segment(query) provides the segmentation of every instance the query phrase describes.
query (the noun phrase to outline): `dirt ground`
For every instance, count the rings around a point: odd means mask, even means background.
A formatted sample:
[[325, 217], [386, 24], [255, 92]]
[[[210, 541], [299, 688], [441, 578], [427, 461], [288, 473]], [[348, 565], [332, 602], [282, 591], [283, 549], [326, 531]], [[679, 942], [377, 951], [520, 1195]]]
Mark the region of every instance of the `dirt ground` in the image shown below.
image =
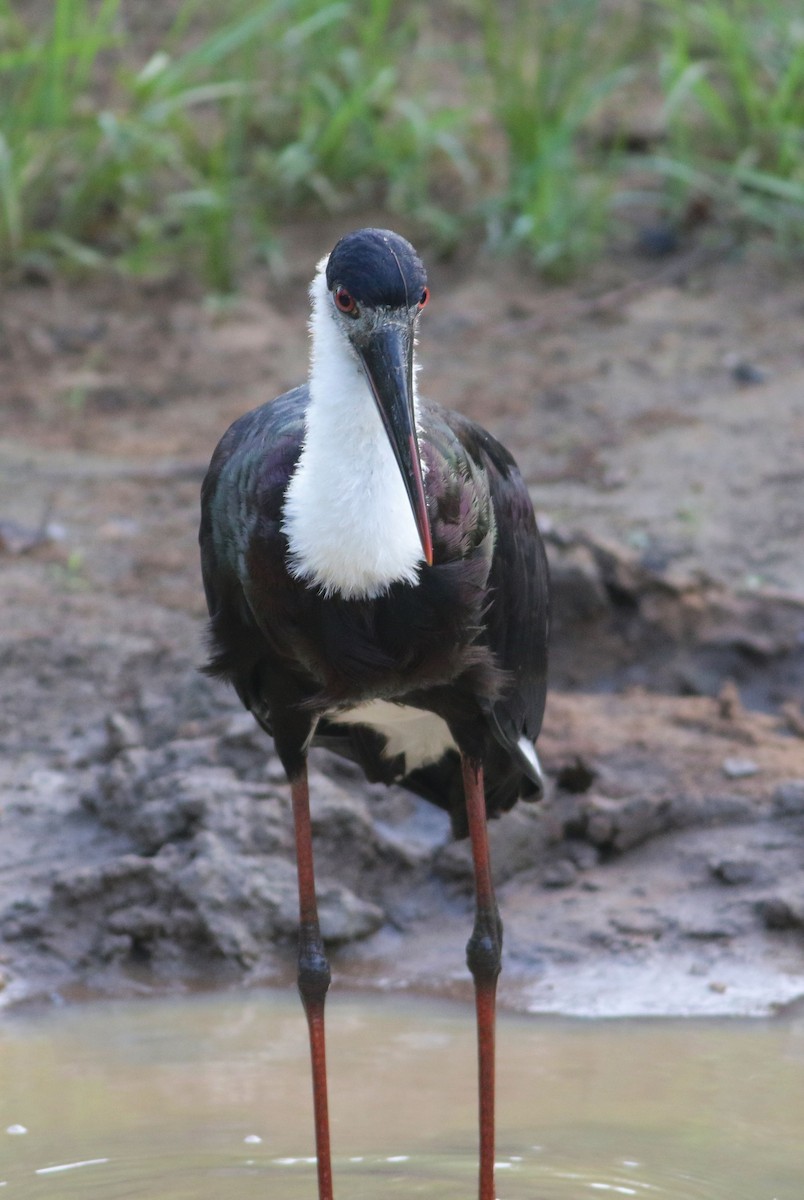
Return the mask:
[[[513, 450], [528, 481], [548, 544], [555, 584], [552, 687], [540, 750], [551, 781], [548, 799], [493, 823], [492, 840], [507, 941], [502, 1000], [521, 1009], [583, 1013], [775, 1012], [804, 993], [804, 280], [758, 246], [719, 254], [694, 248], [660, 263], [622, 254], [576, 288], [547, 288], [514, 264], [476, 257], [430, 266], [433, 297], [421, 330], [422, 391], [483, 421]], [[200, 676], [204, 611], [196, 549], [199, 482], [216, 441], [233, 417], [301, 380], [306, 370], [306, 282], [342, 227], [308, 225], [287, 231], [285, 277], [252, 279], [238, 300], [212, 306], [177, 279], [157, 284], [30, 282], [5, 291], [0, 312], [0, 653], [4, 700], [0, 718], [0, 999], [280, 981], [293, 978], [296, 894], [287, 790], [269, 744], [225, 688]], [[467, 845], [450, 842], [442, 814], [400, 792], [366, 785], [348, 766], [321, 753], [311, 774], [321, 903], [337, 984], [470, 994], [462, 955], [473, 906]]]

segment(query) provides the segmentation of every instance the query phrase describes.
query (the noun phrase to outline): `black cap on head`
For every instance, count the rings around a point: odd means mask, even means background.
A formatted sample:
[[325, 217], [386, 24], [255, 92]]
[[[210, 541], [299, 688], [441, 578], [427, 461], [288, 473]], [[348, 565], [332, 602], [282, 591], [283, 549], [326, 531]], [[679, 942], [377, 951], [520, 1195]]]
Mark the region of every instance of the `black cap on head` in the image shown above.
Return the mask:
[[415, 250], [407, 240], [390, 230], [366, 228], [345, 235], [335, 246], [328, 260], [326, 275], [328, 288], [343, 287], [360, 303], [369, 307], [412, 307], [418, 304], [427, 282], [425, 269]]

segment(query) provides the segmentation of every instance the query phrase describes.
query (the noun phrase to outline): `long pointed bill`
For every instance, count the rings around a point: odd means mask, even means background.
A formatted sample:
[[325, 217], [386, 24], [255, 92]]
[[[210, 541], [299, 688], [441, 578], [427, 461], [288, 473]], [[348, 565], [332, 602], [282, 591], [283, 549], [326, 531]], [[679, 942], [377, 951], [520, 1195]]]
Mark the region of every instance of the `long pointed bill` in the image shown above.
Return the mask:
[[403, 479], [417, 528], [425, 562], [432, 566], [433, 558], [432, 539], [424, 492], [421, 463], [415, 428], [412, 381], [412, 337], [402, 326], [390, 325], [376, 330], [367, 344], [358, 348], [365, 372]]

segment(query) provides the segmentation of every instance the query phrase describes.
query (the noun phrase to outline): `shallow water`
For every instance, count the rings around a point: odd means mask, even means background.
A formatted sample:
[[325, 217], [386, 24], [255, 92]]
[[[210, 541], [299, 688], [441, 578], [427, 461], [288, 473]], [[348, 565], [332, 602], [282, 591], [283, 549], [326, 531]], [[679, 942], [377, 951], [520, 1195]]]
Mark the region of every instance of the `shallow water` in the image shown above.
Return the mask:
[[[33, 1014], [5, 1013], [0, 1028], [0, 1193], [1, 1197], [181, 1200], [314, 1200], [316, 1196], [305, 1025], [295, 995], [232, 993], [178, 1000], [95, 1004]], [[801, 1200], [804, 1195], [804, 1019], [772, 1022], [584, 1021], [502, 1016], [499, 1024], [498, 1193], [501, 1200], [592, 1200], [608, 1196], [676, 1200]], [[474, 1014], [463, 1007], [393, 997], [333, 997], [327, 1009], [336, 1196], [351, 1200], [380, 1200], [395, 1196], [466, 1200], [475, 1194]]]

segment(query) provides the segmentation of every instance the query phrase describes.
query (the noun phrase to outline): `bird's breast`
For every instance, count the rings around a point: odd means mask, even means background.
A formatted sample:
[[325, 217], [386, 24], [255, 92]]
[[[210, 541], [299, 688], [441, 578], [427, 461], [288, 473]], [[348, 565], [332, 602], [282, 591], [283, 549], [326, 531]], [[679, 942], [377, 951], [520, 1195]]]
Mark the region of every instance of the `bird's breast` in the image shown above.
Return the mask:
[[396, 582], [415, 583], [422, 558], [421, 544], [403, 481], [386, 433], [364, 379], [353, 374], [346, 379], [311, 380], [311, 395], [305, 416], [305, 432], [301, 451], [285, 493], [282, 522], [288, 543], [288, 569], [296, 577], [327, 595], [355, 599], [376, 598]]
[[380, 596], [361, 600], [326, 593], [295, 579], [281, 625], [285, 634], [284, 651], [288, 659], [302, 664], [315, 685], [318, 706], [323, 710], [376, 699], [396, 700], [408, 694], [443, 686], [484, 663], [493, 674], [493, 657], [484, 642], [484, 612], [486, 601], [487, 564], [482, 546], [462, 560], [421, 568], [416, 584], [394, 583]]

